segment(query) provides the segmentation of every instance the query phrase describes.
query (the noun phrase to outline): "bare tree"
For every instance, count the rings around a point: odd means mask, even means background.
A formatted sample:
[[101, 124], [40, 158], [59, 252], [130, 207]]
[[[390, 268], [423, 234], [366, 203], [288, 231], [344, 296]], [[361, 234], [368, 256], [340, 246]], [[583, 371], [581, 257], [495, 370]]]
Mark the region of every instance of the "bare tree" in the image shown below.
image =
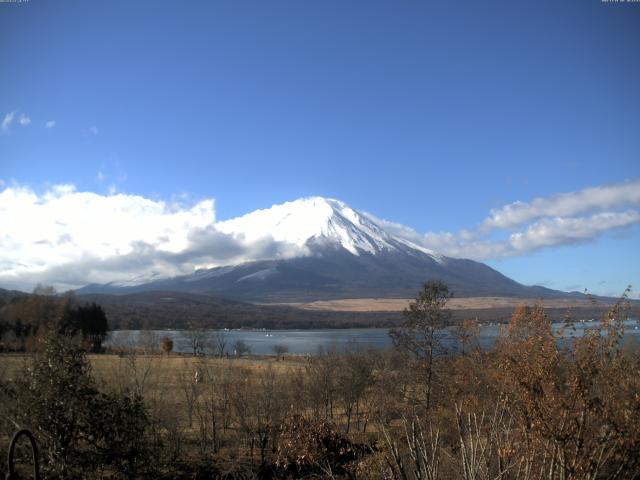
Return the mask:
[[464, 357], [468, 351], [468, 349], [477, 339], [480, 333], [480, 328], [477, 319], [466, 319], [453, 328], [453, 336], [459, 344], [461, 348], [461, 353]]
[[150, 330], [143, 330], [139, 332], [137, 339], [137, 348], [143, 353], [148, 355], [151, 354], [156, 353], [159, 346], [159, 340], [158, 335], [154, 332]]
[[212, 341], [213, 349], [217, 356], [221, 358], [225, 356], [227, 344], [227, 339], [223, 331], [217, 331], [214, 336]]
[[389, 475], [395, 480], [435, 480], [439, 479], [442, 447], [439, 432], [430, 426], [428, 436], [425, 436], [424, 429], [417, 418], [408, 419], [404, 417], [402, 422], [404, 431], [399, 440], [394, 440], [386, 427], [382, 426], [383, 436], [390, 452], [385, 457], [390, 470]]
[[184, 334], [192, 351], [194, 356], [201, 355], [204, 353], [206, 346], [206, 342], [207, 338], [205, 329], [200, 328], [190, 325], [188, 330], [185, 331]]
[[223, 366], [208, 359], [201, 359], [198, 364], [196, 371], [202, 374], [199, 384], [200, 392], [200, 401], [195, 403], [195, 415], [198, 420], [201, 453], [211, 448], [217, 454], [221, 444], [221, 432], [229, 427], [230, 415], [230, 392], [233, 381], [234, 371], [233, 367]]
[[270, 443], [273, 451], [276, 447], [277, 437], [289, 404], [286, 385], [270, 365], [268, 368], [258, 371], [255, 378], [251, 378], [251, 372], [245, 372], [245, 378], [235, 383], [233, 392], [232, 401], [240, 429], [248, 444], [252, 461], [256, 446], [259, 451], [261, 464], [265, 463], [267, 450]]
[[236, 340], [233, 345], [234, 351], [236, 356], [240, 357], [244, 355], [250, 354], [251, 350], [250, 346], [245, 342], [242, 340]]
[[313, 410], [315, 418], [326, 420], [333, 420], [334, 406], [337, 394], [337, 386], [338, 354], [333, 350], [326, 352], [323, 350], [319, 350], [318, 354], [310, 358], [306, 366], [307, 386], [306, 390], [309, 396], [309, 401]]
[[341, 356], [337, 372], [337, 391], [342, 402], [346, 419], [346, 433], [349, 433], [353, 418], [354, 416], [358, 424], [359, 422], [361, 402], [367, 390], [373, 382], [373, 364], [370, 360], [366, 352], [354, 350], [347, 353]]
[[484, 410], [479, 415], [474, 412], [465, 414], [462, 404], [455, 403], [456, 419], [458, 429], [459, 451], [459, 459], [463, 480], [490, 480], [507, 478], [511, 470], [515, 470], [511, 475], [515, 480], [527, 477], [523, 469], [517, 469], [520, 460], [515, 454], [515, 450], [512, 443], [514, 435], [511, 416], [505, 398], [500, 398], [496, 403], [492, 414], [488, 415]]
[[283, 357], [283, 361], [284, 360], [284, 356], [288, 351], [289, 353], [289, 348], [287, 345], [283, 344], [277, 344], [272, 347], [273, 352], [275, 353], [276, 357]]
[[195, 406], [198, 400], [201, 388], [199, 386], [201, 374], [197, 366], [194, 370], [192, 363], [185, 361], [179, 380], [180, 389], [183, 395], [184, 401], [187, 412], [187, 416], [189, 423], [189, 427], [191, 428], [193, 424], [193, 415]]

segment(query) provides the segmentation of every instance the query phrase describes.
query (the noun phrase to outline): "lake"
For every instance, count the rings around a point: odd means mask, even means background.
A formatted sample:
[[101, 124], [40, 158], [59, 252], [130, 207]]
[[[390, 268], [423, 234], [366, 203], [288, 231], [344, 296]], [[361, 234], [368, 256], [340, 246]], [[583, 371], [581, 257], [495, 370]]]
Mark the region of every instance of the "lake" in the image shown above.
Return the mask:
[[[362, 348], [383, 349], [393, 346], [387, 328], [362, 328], [356, 329], [277, 330], [256, 329], [218, 330], [208, 330], [204, 333], [211, 344], [218, 333], [222, 332], [225, 338], [228, 352], [233, 355], [233, 343], [241, 339], [250, 347], [252, 355], [274, 355], [273, 347], [277, 345], [286, 345], [289, 354], [303, 355], [314, 354], [321, 348], [325, 350], [334, 349], [338, 351], [344, 351], [350, 348]], [[104, 346], [126, 345], [141, 346], [147, 345], [158, 346], [160, 337], [170, 336], [174, 343], [173, 352], [188, 353], [192, 352], [189, 340], [189, 332], [177, 330], [159, 330], [147, 331], [119, 330], [111, 332]], [[491, 348], [495, 343], [501, 324], [488, 324], [481, 327], [479, 343], [482, 348]], [[624, 322], [626, 331], [623, 343], [640, 341], [640, 328], [637, 320], [629, 320]], [[586, 330], [596, 327], [599, 321], [575, 322], [575, 330], [565, 332], [565, 336], [582, 336]], [[455, 350], [457, 345], [448, 328], [440, 331], [444, 345]], [[558, 323], [553, 326], [555, 331], [559, 330], [564, 324]], [[565, 339], [560, 342], [569, 342]]]

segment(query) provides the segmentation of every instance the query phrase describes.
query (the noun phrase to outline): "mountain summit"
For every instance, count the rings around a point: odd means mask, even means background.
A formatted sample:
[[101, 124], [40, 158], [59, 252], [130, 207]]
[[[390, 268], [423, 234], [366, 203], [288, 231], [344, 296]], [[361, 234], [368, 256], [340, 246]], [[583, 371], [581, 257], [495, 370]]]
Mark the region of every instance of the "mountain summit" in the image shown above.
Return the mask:
[[229, 297], [235, 299], [264, 302], [290, 302], [350, 298], [412, 298], [426, 280], [436, 279], [445, 281], [456, 296], [560, 297], [568, 295], [541, 287], [530, 287], [519, 284], [486, 265], [470, 260], [446, 257], [390, 233], [371, 216], [354, 210], [342, 201], [320, 197], [310, 197], [255, 211], [243, 216], [216, 223], [216, 230], [250, 244], [265, 239], [293, 247], [287, 258], [277, 258], [198, 270], [192, 274], [135, 285], [90, 285], [79, 290], [78, 293], [108, 293], [123, 294], [144, 291], [177, 291]]
[[353, 209], [342, 201], [320, 197], [309, 197], [274, 206], [268, 209], [258, 210], [237, 218], [218, 223], [217, 228], [224, 233], [240, 236], [249, 241], [255, 241], [268, 234], [276, 241], [289, 243], [298, 247], [308, 249], [306, 253], [313, 253], [317, 247], [341, 247], [354, 255], [402, 251], [408, 248], [419, 251], [435, 258], [440, 258], [435, 252], [389, 234], [371, 218]]

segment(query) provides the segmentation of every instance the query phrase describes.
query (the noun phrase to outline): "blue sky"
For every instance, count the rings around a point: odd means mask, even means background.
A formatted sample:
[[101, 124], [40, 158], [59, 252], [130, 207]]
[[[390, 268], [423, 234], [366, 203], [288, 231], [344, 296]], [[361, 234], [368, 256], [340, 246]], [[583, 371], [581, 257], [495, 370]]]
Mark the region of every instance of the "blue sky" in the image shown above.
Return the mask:
[[[603, 3], [599, 0], [547, 1], [369, 2], [319, 1], [97, 2], [32, 0], [26, 3], [0, 3], [0, 121], [13, 114], [0, 133], [0, 189], [18, 185], [41, 193], [57, 184], [72, 184], [80, 192], [133, 194], [155, 201], [180, 199], [186, 206], [214, 197], [216, 218], [225, 219], [310, 194], [338, 198], [357, 208], [412, 228], [422, 234], [472, 230], [505, 205], [639, 179], [640, 172], [640, 3]], [[617, 293], [629, 282], [640, 288], [640, 227], [632, 220], [623, 226], [507, 255], [498, 254], [481, 259], [522, 283], [543, 283], [554, 288], [585, 287], [600, 293]], [[487, 233], [489, 241], [513, 234], [513, 228]], [[616, 212], [639, 207], [618, 203]]]

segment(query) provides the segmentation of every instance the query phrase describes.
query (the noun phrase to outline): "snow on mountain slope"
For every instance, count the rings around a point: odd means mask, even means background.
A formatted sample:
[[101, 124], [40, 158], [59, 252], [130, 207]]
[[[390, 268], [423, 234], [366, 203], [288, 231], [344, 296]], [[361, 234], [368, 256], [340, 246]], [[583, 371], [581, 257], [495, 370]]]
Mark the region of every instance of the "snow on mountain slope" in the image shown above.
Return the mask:
[[436, 253], [405, 240], [391, 236], [371, 219], [338, 200], [319, 197], [311, 197], [275, 205], [268, 209], [258, 210], [237, 218], [217, 223], [216, 227], [221, 231], [250, 242], [266, 237], [270, 237], [279, 242], [285, 242], [299, 247], [303, 253], [310, 254], [313, 245], [326, 244], [342, 247], [354, 255], [365, 253], [375, 254], [383, 251], [394, 252], [408, 247], [431, 256], [437, 260], [441, 258]]

